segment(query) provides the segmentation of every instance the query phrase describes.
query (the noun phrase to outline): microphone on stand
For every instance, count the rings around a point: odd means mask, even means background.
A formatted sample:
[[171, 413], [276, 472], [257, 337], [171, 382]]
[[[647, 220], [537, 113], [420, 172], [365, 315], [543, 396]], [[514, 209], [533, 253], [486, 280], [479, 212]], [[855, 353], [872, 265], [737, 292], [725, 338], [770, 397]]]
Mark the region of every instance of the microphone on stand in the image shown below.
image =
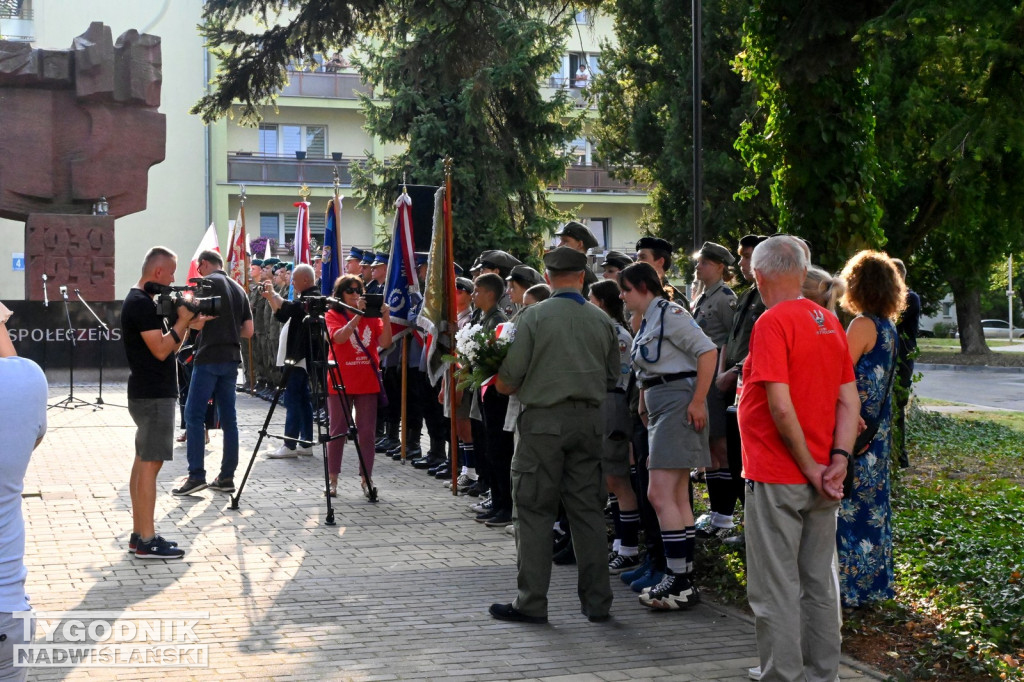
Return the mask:
[[59, 291], [65, 301], [69, 300], [68, 299], [68, 294], [67, 287], [63, 285], [59, 286]]
[[48, 307], [48, 302], [47, 283], [48, 277], [46, 273], [43, 273], [42, 276], [43, 285], [44, 301], [44, 307]]

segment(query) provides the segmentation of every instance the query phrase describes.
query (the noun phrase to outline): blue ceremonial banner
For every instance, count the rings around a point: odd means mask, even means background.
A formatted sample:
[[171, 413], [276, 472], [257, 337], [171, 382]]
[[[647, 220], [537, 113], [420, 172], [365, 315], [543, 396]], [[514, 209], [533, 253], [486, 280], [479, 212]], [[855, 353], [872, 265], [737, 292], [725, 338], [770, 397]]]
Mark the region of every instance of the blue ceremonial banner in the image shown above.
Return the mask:
[[397, 211], [393, 231], [387, 274], [384, 287], [385, 303], [390, 306], [392, 324], [406, 329], [415, 327], [422, 300], [416, 275], [412, 220], [412, 201], [409, 195], [403, 191], [396, 202]]
[[328, 201], [326, 213], [326, 224], [322, 254], [321, 291], [324, 296], [332, 295], [334, 283], [340, 275], [341, 242], [340, 231], [340, 217], [342, 205], [342, 199], [339, 195]]

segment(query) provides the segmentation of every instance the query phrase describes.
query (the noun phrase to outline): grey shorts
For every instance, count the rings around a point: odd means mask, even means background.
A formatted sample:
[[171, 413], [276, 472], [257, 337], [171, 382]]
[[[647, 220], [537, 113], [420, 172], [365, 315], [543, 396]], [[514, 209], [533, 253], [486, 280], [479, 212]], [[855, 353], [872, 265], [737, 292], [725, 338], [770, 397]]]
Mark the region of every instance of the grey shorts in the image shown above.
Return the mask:
[[472, 392], [466, 389], [462, 394], [460, 403], [456, 411], [456, 417], [462, 419], [469, 419], [471, 415], [472, 399]]
[[[32, 643], [36, 622], [34, 617], [30, 619], [16, 618], [11, 612], [1, 612], [0, 617], [0, 668], [0, 680], [7, 682], [22, 682], [27, 679], [28, 667], [14, 667], [14, 646], [27, 645]], [[25, 627], [27, 621], [29, 636], [25, 637]]]
[[708, 392], [707, 401], [709, 432], [710, 439], [719, 438], [725, 438], [727, 434], [726, 408], [728, 407], [725, 397], [718, 389], [713, 381]]
[[711, 466], [708, 440], [708, 426], [698, 432], [687, 422], [686, 410], [692, 398], [695, 379], [687, 378], [656, 386], [645, 390], [645, 401], [648, 417], [649, 469], [688, 469]]
[[175, 398], [158, 398], [154, 399], [128, 399], [128, 411], [137, 427], [135, 442], [135, 454], [143, 461], [151, 462], [172, 460], [173, 454], [175, 418], [177, 411], [177, 402]]
[[602, 467], [604, 475], [619, 476], [629, 476], [629, 445], [632, 435], [633, 425], [627, 395], [623, 393], [608, 393], [602, 407], [602, 411], [604, 422], [604, 438], [602, 446]]

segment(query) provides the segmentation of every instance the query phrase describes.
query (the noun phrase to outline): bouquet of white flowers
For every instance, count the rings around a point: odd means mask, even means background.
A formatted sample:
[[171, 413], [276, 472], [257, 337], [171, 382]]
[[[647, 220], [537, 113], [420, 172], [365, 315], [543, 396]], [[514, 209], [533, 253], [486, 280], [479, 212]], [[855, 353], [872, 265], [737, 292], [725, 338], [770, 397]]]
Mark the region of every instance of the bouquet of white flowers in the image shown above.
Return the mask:
[[458, 381], [457, 390], [468, 388], [476, 390], [489, 383], [497, 373], [506, 355], [513, 336], [511, 325], [503, 324], [493, 330], [487, 331], [480, 324], [468, 326], [458, 331], [455, 336], [457, 356], [449, 356], [445, 359], [456, 363], [456, 376]]

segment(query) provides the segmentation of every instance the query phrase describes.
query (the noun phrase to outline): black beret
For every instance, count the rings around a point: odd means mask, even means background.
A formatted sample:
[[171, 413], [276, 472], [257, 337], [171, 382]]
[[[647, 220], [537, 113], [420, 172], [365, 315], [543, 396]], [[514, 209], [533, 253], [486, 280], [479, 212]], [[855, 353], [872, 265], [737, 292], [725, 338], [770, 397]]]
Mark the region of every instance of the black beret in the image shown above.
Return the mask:
[[643, 237], [636, 242], [636, 250], [645, 249], [651, 249], [669, 252], [673, 252], [673, 246], [666, 240], [654, 237]]

